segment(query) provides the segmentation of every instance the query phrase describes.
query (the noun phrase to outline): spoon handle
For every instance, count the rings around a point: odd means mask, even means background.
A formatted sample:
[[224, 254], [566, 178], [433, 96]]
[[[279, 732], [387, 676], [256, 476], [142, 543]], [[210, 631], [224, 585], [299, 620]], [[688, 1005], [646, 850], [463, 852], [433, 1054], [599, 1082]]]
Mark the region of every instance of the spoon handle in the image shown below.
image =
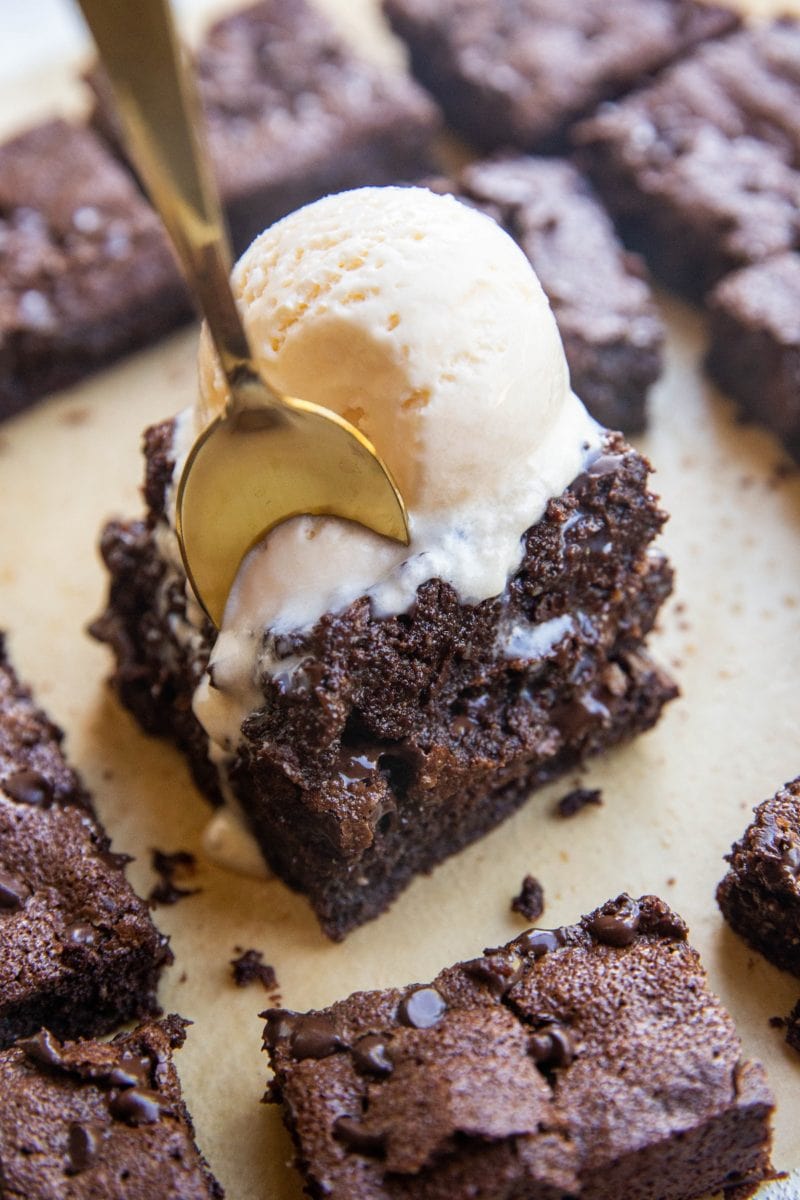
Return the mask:
[[[205, 317], [236, 407], [237, 395], [247, 392], [246, 383], [257, 373], [240, 316], [229, 283], [231, 256], [220, 204], [201, 132], [202, 118], [197, 89], [178, 42], [168, 0], [79, 0], [112, 87], [123, 127], [136, 167], [168, 232], [197, 305]], [[280, 399], [267, 388], [267, 396], [280, 405]]]

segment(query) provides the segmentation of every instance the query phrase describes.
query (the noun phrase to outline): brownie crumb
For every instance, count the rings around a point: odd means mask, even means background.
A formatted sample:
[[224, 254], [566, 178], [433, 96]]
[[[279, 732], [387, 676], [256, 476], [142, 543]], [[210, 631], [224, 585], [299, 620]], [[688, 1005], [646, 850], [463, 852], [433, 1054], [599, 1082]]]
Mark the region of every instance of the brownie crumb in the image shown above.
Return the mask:
[[786, 1030], [786, 1042], [796, 1051], [800, 1052], [800, 999], [784, 1023]]
[[775, 1015], [769, 1018], [768, 1021], [770, 1027], [781, 1029], [786, 1027], [788, 1023], [787, 1018]]
[[[251, 948], [240, 952], [237, 958], [231, 960], [232, 975], [236, 986], [241, 988], [249, 985], [256, 981], [260, 981], [267, 992], [274, 992], [278, 986], [277, 976], [273, 966], [263, 962], [263, 952]], [[240, 947], [235, 947], [236, 952], [240, 951]]]
[[198, 893], [203, 889], [180, 887], [176, 881], [193, 875], [196, 869], [196, 857], [188, 851], [178, 851], [171, 853], [153, 849], [151, 853], [152, 868], [161, 878], [148, 895], [148, 902], [151, 908], [161, 905], [172, 905], [184, 898]]
[[577, 788], [562, 797], [556, 804], [556, 814], [563, 818], [570, 818], [589, 805], [594, 805], [598, 806], [603, 804], [602, 790], [598, 789]]
[[526, 875], [523, 880], [520, 893], [511, 900], [511, 909], [531, 921], [535, 921], [540, 918], [544, 910], [544, 894], [542, 886], [536, 878], [530, 875]]

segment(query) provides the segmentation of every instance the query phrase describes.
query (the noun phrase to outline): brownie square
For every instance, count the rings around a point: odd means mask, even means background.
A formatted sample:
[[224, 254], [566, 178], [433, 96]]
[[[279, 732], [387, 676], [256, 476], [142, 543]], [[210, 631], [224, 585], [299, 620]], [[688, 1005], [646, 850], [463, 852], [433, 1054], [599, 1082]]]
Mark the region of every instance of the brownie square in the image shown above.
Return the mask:
[[769, 1173], [771, 1095], [762, 1066], [742, 1060], [742, 1048], [730, 1018], [713, 994], [682, 920], [657, 898], [620, 896], [569, 928], [528, 931], [506, 946], [441, 972], [431, 985], [357, 993], [323, 1011], [300, 1015], [282, 1010], [268, 1011], [265, 1042], [275, 1076], [267, 1096], [281, 1103], [309, 1195], [339, 1200], [446, 1200], [529, 1198], [533, 1200], [689, 1200], [724, 1188], [726, 1196], [748, 1197]]
[[[235, 246], [239, 253], [264, 229], [285, 214], [325, 194], [369, 184], [382, 184], [416, 179], [430, 169], [429, 148], [439, 125], [438, 111], [423, 90], [403, 74], [387, 71], [359, 58], [342, 39], [325, 16], [303, 0], [266, 0], [221, 20], [210, 29], [197, 55], [197, 71], [207, 124], [208, 144]], [[89, 77], [99, 99], [94, 121], [111, 140], [119, 142], [112, 104], [100, 76]]]
[[173, 1015], [160, 1022], [149, 1022], [108, 1042], [60, 1042], [46, 1029], [0, 1053], [0, 1093], [4, 1097], [0, 1119], [0, 1175], [4, 1196], [38, 1200], [74, 1197], [110, 1200], [126, 1197], [149, 1200], [180, 1196], [181, 1200], [221, 1200], [224, 1194], [196, 1146], [191, 1118], [184, 1104], [171, 1052], [184, 1043], [186, 1022]]
[[731, 869], [717, 888], [717, 899], [723, 915], [730, 925], [747, 943], [777, 966], [800, 976], [800, 778], [788, 783], [772, 797], [756, 808], [753, 821], [727, 857]]
[[60, 746], [62, 732], [35, 706], [27, 689], [20, 684], [4, 654], [0, 638], [0, 1047], [45, 1025], [62, 1037], [105, 1033], [126, 1020], [158, 1011], [155, 996], [159, 973], [172, 958], [166, 940], [153, 925], [146, 904], [133, 892], [122, 871], [127, 856], [114, 854], [78, 777], [65, 761]]
[[573, 388], [601, 425], [630, 432], [642, 430], [646, 426], [646, 394], [661, 372], [664, 329], [640, 258], [623, 250], [607, 212], [577, 169], [564, 159], [518, 156], [469, 164], [446, 188], [493, 215], [520, 245], [533, 266], [550, 301], [564, 345]]
[[[365, 595], [341, 612], [327, 614], [307, 631], [276, 639], [264, 632], [280, 661], [257, 681], [260, 697], [247, 717], [224, 777], [273, 871], [309, 899], [326, 933], [335, 939], [384, 910], [412, 879], [487, 832], [523, 803], [533, 788], [652, 725], [677, 689], [647, 655], [645, 640], [671, 584], [671, 569], [651, 544], [665, 518], [647, 487], [648, 464], [617, 435], [608, 435], [601, 453], [525, 534], [523, 562], [501, 595], [475, 605], [461, 603], [454, 589], [436, 578], [422, 585], [409, 612], [379, 619]], [[115, 687], [146, 729], [169, 734], [184, 748], [199, 784], [217, 801], [221, 798], [218, 770], [210, 763], [208, 738], [192, 712], [192, 699], [213, 645], [213, 630], [187, 607], [187, 580], [172, 554], [165, 503], [173, 468], [171, 422], [151, 430], [147, 438], [147, 521], [111, 524], [103, 535], [102, 552], [112, 580], [108, 608], [92, 631], [116, 653]], [[215, 671], [210, 685], [225, 695], [226, 681]]]
[[691, 297], [702, 297], [724, 274], [800, 246], [800, 23], [788, 19], [750, 28], [704, 47], [660, 76], [652, 85], [616, 104], [606, 106], [574, 130], [575, 144], [629, 244], [644, 251], [657, 274], [670, 286]]
[[766, 425], [782, 438], [795, 457], [800, 459], [800, 253], [787, 253], [727, 276], [708, 297], [710, 345], [705, 367], [718, 385], [740, 404], [744, 413]]
[[0, 418], [10, 415], [45, 393], [67, 385], [134, 348], [159, 337], [189, 315], [188, 298], [159, 221], [125, 171], [90, 130], [56, 120], [32, 129], [0, 147]]
[[697, 44], [737, 28], [741, 19], [725, 6], [679, 0], [527, 0], [384, 0], [384, 9], [395, 32], [408, 44], [413, 73], [436, 96], [452, 126], [484, 150], [511, 145], [523, 150], [551, 150], [563, 147], [569, 126], [604, 100], [620, 96]]

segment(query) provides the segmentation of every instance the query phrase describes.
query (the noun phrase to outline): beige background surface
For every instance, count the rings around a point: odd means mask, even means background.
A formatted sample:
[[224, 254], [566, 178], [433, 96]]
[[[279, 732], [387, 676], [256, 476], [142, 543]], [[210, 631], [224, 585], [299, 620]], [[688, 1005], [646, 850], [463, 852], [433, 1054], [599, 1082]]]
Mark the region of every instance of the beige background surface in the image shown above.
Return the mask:
[[[722, 856], [747, 823], [750, 808], [800, 771], [800, 476], [785, 473], [787, 460], [770, 436], [737, 423], [731, 406], [701, 378], [704, 326], [696, 312], [662, 298], [670, 329], [667, 372], [652, 398], [652, 432], [638, 442], [658, 468], [655, 485], [672, 517], [663, 540], [678, 572], [677, 593], [666, 609], [655, 642], [658, 655], [673, 668], [684, 693], [654, 732], [585, 772], [584, 781], [603, 788], [606, 803], [567, 822], [551, 816], [552, 803], [573, 781], [542, 791], [508, 824], [409, 889], [389, 913], [336, 947], [322, 938], [305, 903], [275, 881], [260, 883], [231, 876], [203, 860], [199, 840], [208, 812], [172, 747], [144, 737], [103, 684], [110, 660], [83, 632], [103, 603], [104, 581], [95, 550], [98, 530], [106, 516], [139, 512], [140, 436], [143, 427], [193, 400], [196, 329], [189, 330], [0, 427], [0, 620], [17, 666], [68, 733], [67, 751], [85, 773], [116, 847], [138, 855], [130, 874], [139, 889], [150, 887], [149, 847], [197, 852], [201, 893], [155, 915], [171, 938], [177, 961], [162, 986], [162, 1003], [195, 1021], [178, 1062], [201, 1145], [232, 1200], [295, 1199], [301, 1191], [286, 1163], [292, 1152], [276, 1109], [258, 1105], [266, 1080], [257, 1013], [267, 999], [258, 988], [235, 989], [227, 965], [235, 946], [259, 947], [277, 971], [284, 1003], [298, 1010], [325, 1004], [354, 990], [428, 979], [443, 965], [508, 939], [524, 926], [509, 911], [509, 900], [526, 871], [543, 880], [547, 905], [543, 924], [568, 922], [621, 890], [660, 893], [687, 918], [716, 989], [737, 1020], [747, 1054], [763, 1059], [778, 1097], [775, 1161], [782, 1169], [800, 1169], [799, 1058], [767, 1022], [771, 1015], [786, 1015], [800, 995], [800, 983], [747, 951], [722, 922], [712, 897], [724, 867]], [[19, 83], [0, 83], [0, 131], [57, 109], [81, 107], [71, 61]], [[372, 53], [397, 62], [398, 50], [380, 33], [373, 0], [325, 3]], [[779, 1189], [784, 1196], [800, 1196], [797, 1182]]]

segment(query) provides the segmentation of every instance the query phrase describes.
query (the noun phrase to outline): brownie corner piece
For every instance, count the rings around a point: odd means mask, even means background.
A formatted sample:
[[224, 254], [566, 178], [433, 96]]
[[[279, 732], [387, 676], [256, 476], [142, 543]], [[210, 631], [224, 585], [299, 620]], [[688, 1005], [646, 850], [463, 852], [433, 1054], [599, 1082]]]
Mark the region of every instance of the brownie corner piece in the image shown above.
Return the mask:
[[147, 1200], [181, 1196], [182, 1200], [222, 1200], [224, 1193], [195, 1144], [193, 1124], [184, 1102], [171, 1053], [184, 1042], [186, 1022], [175, 1016], [148, 1022], [105, 1043], [87, 1040], [62, 1042], [46, 1029], [0, 1052], [0, 1092], [4, 1096], [0, 1130], [0, 1175], [5, 1195], [33, 1200], [50, 1200], [57, 1196], [90, 1196], [95, 1200], [115, 1200], [122, 1195]]
[[0, 146], [0, 418], [13, 414], [44, 394], [71, 383], [125, 353], [169, 331], [190, 313], [187, 294], [159, 221], [130, 176], [90, 129], [57, 118], [28, 130]]
[[717, 899], [723, 915], [735, 932], [776, 966], [800, 976], [800, 778], [790, 782], [754, 810], [754, 818], [741, 839], [734, 844], [727, 859], [731, 867], [717, 888]]
[[499, 1200], [512, 1194], [555, 1200], [581, 1195], [689, 1200], [720, 1189], [744, 1198], [770, 1175], [770, 1121], [774, 1103], [762, 1066], [745, 1060], [732, 1021], [708, 986], [706, 975], [681, 919], [658, 898], [622, 895], [571, 926], [554, 930], [532, 929], [505, 946], [442, 971], [431, 984], [356, 994], [322, 1011], [300, 1014], [277, 1009], [266, 1013], [265, 1041], [274, 1074], [269, 1096], [281, 1104], [309, 1194], [346, 1200], [406, 1197]]
[[709, 375], [741, 408], [744, 414], [770, 428], [786, 445], [795, 458], [800, 458], [800, 253], [792, 251], [731, 274], [721, 281], [708, 297], [710, 344], [706, 364]]
[[95, 818], [88, 793], [61, 753], [61, 732], [37, 707], [8, 662], [0, 642], [0, 1047], [45, 1025], [62, 1037], [103, 1034], [125, 1021], [157, 1012], [156, 989], [161, 970], [172, 958], [167, 939], [155, 928], [145, 902], [136, 895], [122, 872], [126, 856], [112, 853], [107, 836]]
[[634, 432], [646, 427], [646, 395], [661, 373], [664, 329], [642, 261], [622, 247], [611, 220], [586, 178], [566, 159], [506, 155], [466, 165], [452, 183], [452, 191], [495, 216], [522, 248], [535, 270], [552, 307], [564, 345], [573, 388], [596, 419], [608, 428]]
[[452, 125], [485, 151], [510, 146], [523, 150], [550, 151], [563, 149], [569, 127], [603, 101], [629, 91], [637, 83], [701, 42], [737, 28], [741, 18], [729, 7], [686, 0], [587, 0], [567, 5], [554, 0], [498, 0], [490, 5], [480, 0], [384, 0], [383, 7], [393, 29], [408, 46], [413, 72], [438, 100]]

